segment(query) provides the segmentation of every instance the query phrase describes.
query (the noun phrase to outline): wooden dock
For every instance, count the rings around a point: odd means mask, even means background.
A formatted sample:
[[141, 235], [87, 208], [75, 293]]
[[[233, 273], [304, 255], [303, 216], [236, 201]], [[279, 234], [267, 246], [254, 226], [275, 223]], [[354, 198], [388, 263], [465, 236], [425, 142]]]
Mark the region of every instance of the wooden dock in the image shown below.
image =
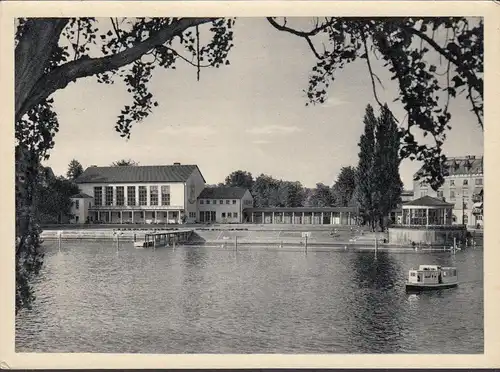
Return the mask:
[[180, 229], [176, 230], [172, 230], [149, 232], [144, 233], [144, 240], [138, 240], [134, 241], [134, 247], [139, 249], [149, 247], [158, 248], [156, 247], [174, 246], [174, 248], [176, 244], [183, 244], [189, 240], [193, 231], [192, 229]]

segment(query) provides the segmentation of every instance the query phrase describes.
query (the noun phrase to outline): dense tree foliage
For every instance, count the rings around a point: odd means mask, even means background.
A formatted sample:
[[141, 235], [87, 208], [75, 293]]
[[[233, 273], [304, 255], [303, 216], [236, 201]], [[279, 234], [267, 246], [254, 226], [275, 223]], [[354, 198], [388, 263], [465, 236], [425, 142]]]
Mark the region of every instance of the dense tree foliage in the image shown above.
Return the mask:
[[77, 185], [70, 180], [66, 179], [63, 177], [54, 177], [44, 182], [38, 184], [36, 211], [38, 219], [41, 223], [64, 223], [69, 218], [71, 218], [70, 211], [72, 204], [70, 197], [80, 192]]
[[228, 175], [225, 180], [225, 184], [226, 186], [237, 187], [242, 187], [251, 190], [253, 185], [254, 181], [252, 174], [249, 172], [244, 171], [240, 170], [237, 170]]
[[359, 141], [359, 161], [357, 169], [356, 180], [357, 189], [356, 194], [360, 208], [363, 212], [364, 221], [370, 225], [373, 230], [377, 221], [378, 199], [377, 189], [373, 186], [377, 184], [377, 173], [374, 165], [375, 151], [375, 130], [377, 122], [372, 105], [367, 105], [364, 121], [364, 132]]
[[359, 143], [359, 162], [356, 175], [356, 196], [360, 207], [363, 211], [365, 221], [374, 230], [378, 222], [380, 227], [384, 228], [384, 220], [395, 207], [400, 203], [403, 186], [399, 173], [400, 158], [398, 153], [400, 138], [400, 133], [389, 110], [383, 106], [381, 115], [377, 118], [371, 105], [367, 105], [364, 121], [365, 127]]
[[354, 195], [356, 187], [356, 169], [351, 166], [346, 167], [342, 167], [338, 176], [332, 188], [332, 194], [335, 205], [339, 207], [348, 207], [356, 205], [355, 197]]
[[122, 159], [112, 163], [111, 166], [138, 166], [139, 164], [139, 163], [131, 159]]
[[83, 172], [83, 166], [76, 159], [72, 159], [69, 164], [68, 167], [67, 175], [68, 179], [73, 180], [74, 180], [80, 176]]
[[385, 224], [384, 220], [390, 213], [390, 211], [397, 207], [401, 201], [401, 194], [403, 190], [403, 183], [401, 180], [399, 172], [400, 160], [399, 154], [400, 136], [397, 126], [387, 106], [384, 106], [377, 121], [377, 126], [375, 132], [376, 143], [374, 165], [375, 171], [377, 175], [375, 185], [377, 192], [379, 224], [383, 228]]
[[317, 183], [316, 188], [312, 189], [312, 192], [309, 201], [309, 206], [316, 207], [329, 207], [335, 205], [335, 201], [333, 197], [332, 191], [330, 187], [321, 183]]

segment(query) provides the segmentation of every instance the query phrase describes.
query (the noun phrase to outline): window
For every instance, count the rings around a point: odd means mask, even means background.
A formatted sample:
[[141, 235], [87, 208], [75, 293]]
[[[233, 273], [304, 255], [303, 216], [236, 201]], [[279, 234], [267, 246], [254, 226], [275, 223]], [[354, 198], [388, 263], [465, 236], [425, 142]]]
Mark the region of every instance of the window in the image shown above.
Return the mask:
[[451, 200], [455, 199], [455, 192], [456, 191], [452, 190], [450, 192], [450, 199], [453, 199]]
[[232, 216], [231, 212], [228, 212], [227, 215], [228, 218], [231, 218]]
[[454, 180], [450, 180], [450, 186], [453, 187], [455, 186], [455, 184]]
[[468, 185], [468, 180], [466, 179], [463, 180], [463, 184], [464, 186]]
[[427, 190], [421, 190], [421, 197], [425, 196], [429, 193], [428, 192]]
[[139, 186], [139, 191], [138, 189], [139, 195], [139, 204], [140, 206], [144, 206], [147, 205], [147, 187], [145, 186]]
[[217, 204], [217, 200], [212, 200], [212, 204]]
[[223, 200], [221, 199], [219, 202], [219, 204], [223, 204]]
[[154, 206], [158, 205], [158, 186], [150, 186], [150, 205]]
[[463, 194], [464, 198], [467, 198], [469, 195], [469, 190], [465, 188], [463, 190]]
[[124, 204], [124, 187], [122, 186], [117, 186], [116, 189], [116, 205], [121, 206], [125, 205]]
[[91, 208], [91, 203], [90, 201], [88, 205], [89, 209]]
[[481, 178], [479, 178], [475, 180], [475, 185], [482, 186], [483, 184], [483, 179]]
[[443, 191], [441, 190], [440, 189], [437, 193], [437, 197], [439, 198], [443, 198]]
[[236, 200], [232, 200], [232, 203], [233, 205], [236, 204]]
[[226, 204], [230, 204], [230, 200], [226, 200]]
[[75, 209], [77, 209], [78, 211], [79, 207], [79, 200], [75, 200]]
[[226, 213], [224, 212], [222, 212], [221, 215], [222, 218], [225, 218], [226, 217]]
[[136, 204], [136, 187], [134, 186], [127, 186], [127, 204], [130, 206], [135, 206]]
[[202, 199], [200, 199], [200, 204], [204, 204], [204, 200]]
[[170, 205], [170, 188], [171, 187], [163, 185], [165, 186], [161, 186], [161, 204], [164, 205]]
[[102, 187], [94, 187], [94, 195], [95, 205], [97, 206], [101, 206], [102, 204]]
[[238, 213], [234, 212], [233, 214], [233, 218], [237, 218], [238, 217]]
[[106, 206], [110, 206], [113, 205], [113, 187], [111, 186], [106, 186], [105, 189], [105, 204]]

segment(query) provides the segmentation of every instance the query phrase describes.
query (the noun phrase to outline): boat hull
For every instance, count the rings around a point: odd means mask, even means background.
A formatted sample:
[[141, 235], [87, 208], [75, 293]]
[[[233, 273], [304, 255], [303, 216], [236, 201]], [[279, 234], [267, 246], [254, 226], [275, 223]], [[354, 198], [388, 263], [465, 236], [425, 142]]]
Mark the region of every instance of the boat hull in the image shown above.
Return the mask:
[[458, 282], [454, 282], [456, 283], [452, 283], [430, 284], [422, 284], [410, 283], [406, 283], [406, 291], [409, 292], [413, 292], [428, 291], [445, 289], [452, 288], [458, 286]]

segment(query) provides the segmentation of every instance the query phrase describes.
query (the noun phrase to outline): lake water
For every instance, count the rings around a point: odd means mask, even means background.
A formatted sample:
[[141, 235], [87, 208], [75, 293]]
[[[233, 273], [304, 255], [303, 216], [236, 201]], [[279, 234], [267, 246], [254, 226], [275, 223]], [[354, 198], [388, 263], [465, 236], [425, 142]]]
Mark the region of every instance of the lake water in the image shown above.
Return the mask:
[[[190, 353], [483, 353], [483, 248], [470, 248], [455, 255], [448, 253], [393, 253], [379, 252], [375, 261], [373, 252], [362, 253], [325, 251], [308, 253], [259, 248], [241, 248], [236, 252], [229, 249], [202, 247], [184, 247], [135, 250], [130, 242], [123, 244], [118, 253], [112, 243], [76, 242], [63, 244], [61, 253], [54, 244], [47, 246], [44, 268], [35, 286], [37, 298], [32, 311], [22, 311], [16, 318], [16, 352]], [[404, 281], [409, 269], [425, 263], [457, 266], [461, 283], [458, 288], [416, 295], [405, 294]]]

